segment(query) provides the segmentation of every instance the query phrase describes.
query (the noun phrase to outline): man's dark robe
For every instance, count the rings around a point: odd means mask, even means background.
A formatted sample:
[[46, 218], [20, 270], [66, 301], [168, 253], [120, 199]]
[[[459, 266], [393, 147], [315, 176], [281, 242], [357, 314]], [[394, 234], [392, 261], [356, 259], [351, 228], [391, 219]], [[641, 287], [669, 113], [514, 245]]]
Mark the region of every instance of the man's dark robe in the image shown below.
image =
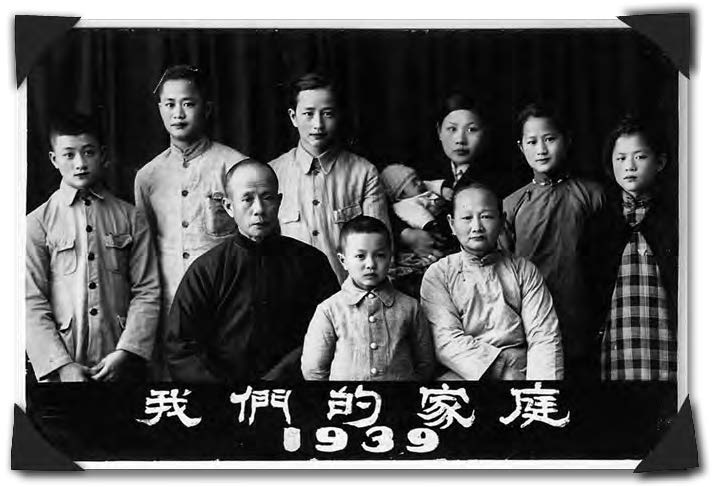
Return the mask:
[[186, 272], [175, 295], [165, 333], [165, 341], [169, 370], [173, 380], [185, 382], [234, 382], [264, 379], [294, 379], [299, 369], [300, 349], [310, 320], [318, 304], [339, 290], [338, 282], [325, 255], [315, 248], [288, 237], [271, 236], [258, 244], [239, 234], [199, 257]]

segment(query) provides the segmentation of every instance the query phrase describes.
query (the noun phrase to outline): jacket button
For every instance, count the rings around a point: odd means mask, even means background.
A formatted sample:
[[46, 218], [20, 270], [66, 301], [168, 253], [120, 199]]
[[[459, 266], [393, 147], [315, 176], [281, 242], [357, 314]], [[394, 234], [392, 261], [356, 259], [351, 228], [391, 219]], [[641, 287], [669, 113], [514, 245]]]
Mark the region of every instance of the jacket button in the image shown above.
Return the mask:
[[191, 255], [187, 252], [183, 252], [182, 256], [184, 260], [185, 259], [188, 259], [190, 256]]
[[91, 289], [96, 289], [97, 286], [95, 282], [90, 282], [88, 286], [90, 290]]
[[373, 351], [374, 350], [378, 348], [378, 346], [375, 342], [371, 342], [373, 343], [370, 343], [370, 347]]
[[187, 228], [189, 226], [189, 222], [185, 221], [182, 222], [182, 227], [185, 228]]
[[91, 231], [92, 233], [93, 227], [91, 225], [87, 225], [86, 228], [86, 232], [90, 233]]
[[92, 316], [96, 316], [98, 314], [98, 310], [94, 308], [92, 308], [89, 312], [90, 315]]
[[181, 193], [182, 196], [185, 197], [189, 194], [188, 190], [182, 190]]
[[376, 320], [375, 316], [372, 315], [368, 317], [368, 321], [371, 323], [374, 323]]
[[182, 164], [184, 168], [188, 168], [190, 164], [188, 161], [184, 161], [183, 164]]
[[319, 235], [319, 231], [317, 230], [313, 230], [312, 233], [313, 236], [317, 236]]
[[93, 252], [89, 252], [87, 256], [87, 258], [89, 261], [93, 261], [95, 258], [95, 254]]
[[313, 205], [315, 206], [319, 205], [320, 201], [316, 199], [315, 198], [312, 202]]
[[372, 368], [370, 371], [372, 375], [376, 375], [378, 372], [378, 370], [376, 368]]
[[85, 199], [83, 200], [85, 205], [86, 206], [90, 206], [91, 204], [91, 200], [89, 199]]

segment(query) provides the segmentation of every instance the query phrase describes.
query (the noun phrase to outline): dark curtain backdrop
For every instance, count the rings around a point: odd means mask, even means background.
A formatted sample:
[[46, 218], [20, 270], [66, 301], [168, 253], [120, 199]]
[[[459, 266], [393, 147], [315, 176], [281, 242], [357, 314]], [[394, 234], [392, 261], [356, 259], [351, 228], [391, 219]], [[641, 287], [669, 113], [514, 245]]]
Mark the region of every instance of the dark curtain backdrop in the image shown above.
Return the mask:
[[[414, 166], [426, 177], [435, 175], [444, 162], [436, 135], [434, 110], [442, 96], [453, 89], [464, 89], [488, 100], [492, 157], [511, 191], [530, 179], [529, 169], [516, 149], [512, 123], [517, 110], [534, 98], [548, 98], [560, 104], [570, 121], [574, 139], [571, 166], [582, 175], [602, 179], [601, 154], [604, 137], [621, 114], [632, 110], [657, 117], [664, 124], [673, 155], [677, 153], [677, 71], [658, 48], [631, 30], [403, 30], [185, 29], [74, 29], [42, 58], [28, 77], [28, 213], [44, 201], [57, 187], [60, 177], [48, 160], [47, 124], [53, 113], [70, 110], [100, 113], [112, 164], [107, 175], [108, 186], [120, 197], [133, 202], [133, 182], [136, 171], [169, 144], [163, 128], [152, 91], [164, 68], [174, 63], [196, 64], [210, 73], [215, 107], [210, 129], [212, 137], [259, 160], [268, 161], [295, 145], [298, 136], [288, 120], [285, 87], [290, 79], [312, 69], [328, 70], [339, 77], [349, 109], [348, 144], [379, 167], [398, 160]], [[674, 164], [668, 170], [671, 191], [676, 187], [677, 171]]]

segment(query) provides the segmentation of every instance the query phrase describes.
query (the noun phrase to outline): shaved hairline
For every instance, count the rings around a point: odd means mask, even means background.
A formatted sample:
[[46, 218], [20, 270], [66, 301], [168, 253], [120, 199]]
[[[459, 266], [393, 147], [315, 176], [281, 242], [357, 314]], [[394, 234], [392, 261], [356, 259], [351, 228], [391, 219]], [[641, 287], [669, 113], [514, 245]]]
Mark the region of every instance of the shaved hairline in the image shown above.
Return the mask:
[[279, 191], [279, 183], [278, 178], [273, 168], [269, 165], [251, 158], [247, 158], [239, 162], [229, 169], [226, 175], [226, 180], [225, 184], [227, 196], [231, 199], [230, 183], [235, 173], [237, 173], [240, 168], [257, 167], [265, 169], [269, 172], [270, 176], [269, 177], [274, 184], [276, 193]]

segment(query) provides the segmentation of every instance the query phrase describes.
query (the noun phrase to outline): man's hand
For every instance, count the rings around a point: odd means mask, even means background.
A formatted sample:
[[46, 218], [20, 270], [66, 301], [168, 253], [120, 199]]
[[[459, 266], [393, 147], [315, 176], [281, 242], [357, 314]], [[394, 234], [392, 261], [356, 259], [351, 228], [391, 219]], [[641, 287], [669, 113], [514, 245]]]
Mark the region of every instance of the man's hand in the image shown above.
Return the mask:
[[106, 356], [96, 365], [89, 370], [92, 379], [96, 381], [101, 381], [112, 382], [120, 379], [124, 369], [131, 359], [131, 354], [123, 350], [116, 350]]
[[85, 366], [79, 364], [75, 362], [71, 362], [58, 369], [59, 378], [61, 382], [88, 382], [89, 369]]

